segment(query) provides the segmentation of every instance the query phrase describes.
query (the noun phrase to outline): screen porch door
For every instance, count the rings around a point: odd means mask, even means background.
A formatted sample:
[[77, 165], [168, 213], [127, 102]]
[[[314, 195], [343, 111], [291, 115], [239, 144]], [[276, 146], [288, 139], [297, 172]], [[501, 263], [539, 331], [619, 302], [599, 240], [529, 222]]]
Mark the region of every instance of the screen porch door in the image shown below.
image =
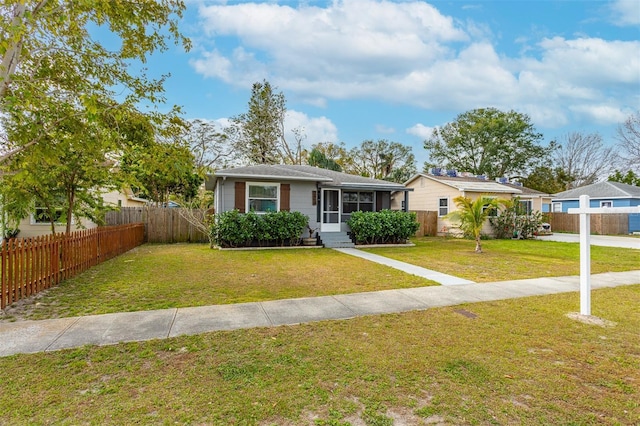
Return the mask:
[[340, 191], [333, 189], [322, 189], [322, 213], [321, 232], [338, 232], [341, 230], [340, 215]]

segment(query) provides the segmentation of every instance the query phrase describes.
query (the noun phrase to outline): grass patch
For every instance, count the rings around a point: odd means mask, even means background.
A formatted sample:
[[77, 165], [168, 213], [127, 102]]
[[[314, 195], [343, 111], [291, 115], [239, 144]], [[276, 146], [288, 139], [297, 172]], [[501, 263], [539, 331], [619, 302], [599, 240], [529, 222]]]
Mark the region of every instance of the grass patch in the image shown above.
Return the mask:
[[[373, 253], [474, 281], [483, 282], [557, 276], [579, 275], [579, 244], [536, 240], [482, 240], [483, 254], [474, 253], [475, 243], [470, 240], [451, 238], [427, 237], [413, 240], [415, 247], [374, 248], [365, 250]], [[591, 270], [594, 274], [608, 272], [628, 271], [640, 268], [640, 250], [609, 247], [591, 246]]]
[[6, 310], [8, 318], [38, 319], [182, 307], [237, 303], [394, 289], [436, 285], [434, 282], [358, 258], [327, 249], [301, 249], [245, 251], [222, 251], [209, 249], [208, 245], [196, 244], [155, 245], [146, 244], [91, 269], [32, 299]]
[[[342, 294], [432, 285], [436, 283], [375, 263], [327, 249], [305, 249], [242, 251], [222, 251], [209, 249], [207, 245], [191, 244], [159, 245], [147, 244], [100, 265], [48, 291], [6, 309], [3, 321], [19, 319], [39, 319], [119, 312], [249, 302]], [[367, 249], [371, 252], [431, 269], [479, 282], [579, 274], [579, 248], [578, 244], [544, 241], [489, 240], [482, 242], [486, 253], [474, 254], [474, 243], [468, 240], [436, 238], [422, 238], [415, 241], [417, 246]], [[640, 266], [640, 250], [593, 246], [592, 251], [592, 273], [632, 270]]]
[[478, 317], [468, 318], [456, 313], [457, 306], [424, 311], [282, 327], [210, 333], [170, 339], [0, 358], [0, 406], [4, 407], [0, 424], [143, 424], [280, 425], [504, 424], [546, 425], [551, 424], [601, 425], [636, 424], [640, 422], [640, 285], [592, 291], [593, 314], [617, 323], [614, 327], [603, 328], [571, 320], [564, 314], [578, 310], [579, 299], [576, 293], [462, 305]]

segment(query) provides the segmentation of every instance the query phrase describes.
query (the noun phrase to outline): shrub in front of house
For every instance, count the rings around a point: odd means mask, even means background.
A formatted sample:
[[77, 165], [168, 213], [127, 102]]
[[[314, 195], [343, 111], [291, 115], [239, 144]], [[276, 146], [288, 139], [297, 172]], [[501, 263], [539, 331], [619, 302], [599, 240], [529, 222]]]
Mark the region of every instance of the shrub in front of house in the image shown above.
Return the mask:
[[494, 231], [495, 238], [500, 239], [507, 239], [511, 238], [524, 239], [532, 238], [536, 236], [543, 223], [543, 215], [539, 211], [535, 211], [528, 213], [524, 210], [519, 202], [519, 198], [515, 198], [512, 203], [507, 204], [500, 212], [498, 216], [488, 218]]
[[383, 210], [378, 212], [353, 212], [347, 223], [351, 229], [351, 233], [357, 245], [358, 244], [397, 244], [406, 243], [409, 238], [415, 235], [419, 227], [415, 212], [408, 212], [387, 210]]
[[232, 210], [215, 215], [210, 227], [211, 240], [217, 245], [224, 248], [237, 247], [295, 246], [300, 244], [301, 236], [307, 225], [309, 218], [300, 212], [279, 211], [262, 214], [257, 214], [253, 211], [245, 214], [241, 213], [237, 210]]

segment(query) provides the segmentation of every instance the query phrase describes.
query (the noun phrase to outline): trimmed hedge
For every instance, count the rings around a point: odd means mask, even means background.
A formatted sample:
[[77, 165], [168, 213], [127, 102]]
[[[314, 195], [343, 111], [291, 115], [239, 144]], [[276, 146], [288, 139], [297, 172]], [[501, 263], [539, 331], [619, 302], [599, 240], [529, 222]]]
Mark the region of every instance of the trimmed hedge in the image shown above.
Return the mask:
[[352, 212], [350, 218], [347, 222], [351, 229], [352, 235], [355, 240], [356, 244], [395, 244], [406, 243], [409, 238], [415, 235], [419, 227], [415, 212], [408, 212], [387, 210], [383, 210], [378, 212]]
[[309, 218], [301, 213], [284, 211], [274, 212], [259, 215], [254, 212], [242, 214], [237, 210], [232, 210], [215, 215], [210, 227], [211, 240], [217, 245], [224, 248], [235, 247], [299, 245], [303, 231], [306, 229]]

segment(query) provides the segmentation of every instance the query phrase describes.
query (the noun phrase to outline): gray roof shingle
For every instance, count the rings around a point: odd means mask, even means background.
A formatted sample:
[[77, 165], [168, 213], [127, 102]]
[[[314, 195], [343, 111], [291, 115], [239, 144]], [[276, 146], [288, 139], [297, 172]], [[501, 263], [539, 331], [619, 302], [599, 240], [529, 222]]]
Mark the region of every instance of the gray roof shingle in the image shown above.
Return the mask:
[[322, 182], [332, 186], [351, 187], [375, 187], [379, 189], [390, 190], [406, 190], [404, 185], [393, 182], [354, 175], [306, 165], [255, 165], [215, 171], [214, 177], [258, 178], [275, 180], [310, 181]]
[[591, 198], [640, 198], [640, 187], [617, 182], [604, 181], [565, 191], [555, 194], [553, 198], [555, 200], [571, 200], [578, 199], [582, 195], [587, 195]]

